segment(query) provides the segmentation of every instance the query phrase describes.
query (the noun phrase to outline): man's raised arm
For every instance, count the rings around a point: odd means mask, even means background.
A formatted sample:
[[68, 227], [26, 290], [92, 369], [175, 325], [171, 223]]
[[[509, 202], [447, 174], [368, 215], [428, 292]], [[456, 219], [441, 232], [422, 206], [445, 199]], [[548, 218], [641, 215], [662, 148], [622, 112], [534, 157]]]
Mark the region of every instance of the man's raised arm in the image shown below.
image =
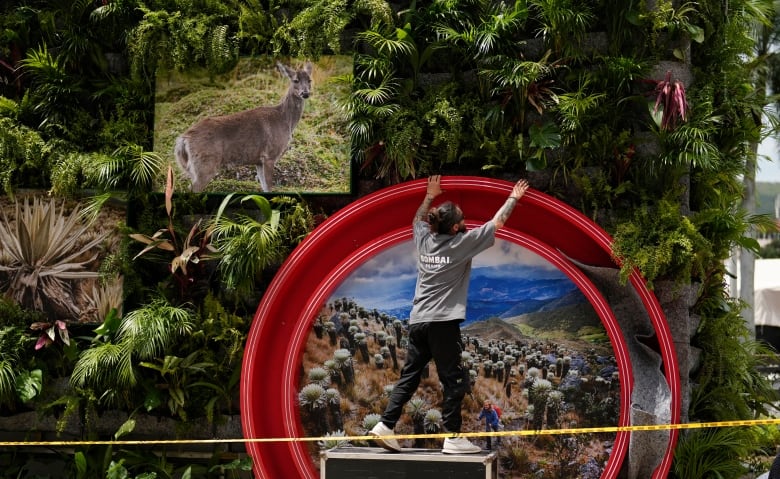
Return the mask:
[[426, 196], [415, 214], [414, 221], [424, 221], [434, 199], [442, 193], [440, 182], [441, 180], [441, 175], [433, 175], [428, 178]]
[[525, 179], [520, 179], [514, 186], [512, 191], [506, 201], [496, 213], [492, 220], [495, 225], [497, 230], [504, 226], [504, 225], [509, 218], [518, 201], [525, 193], [529, 186]]

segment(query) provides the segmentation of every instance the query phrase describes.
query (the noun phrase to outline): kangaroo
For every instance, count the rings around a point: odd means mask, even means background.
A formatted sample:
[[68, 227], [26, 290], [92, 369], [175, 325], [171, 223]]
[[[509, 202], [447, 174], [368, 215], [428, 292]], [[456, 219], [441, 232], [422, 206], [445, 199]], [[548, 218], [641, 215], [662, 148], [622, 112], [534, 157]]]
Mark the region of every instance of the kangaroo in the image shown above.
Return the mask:
[[178, 137], [174, 147], [174, 158], [184, 174], [190, 178], [192, 192], [201, 192], [218, 173], [223, 165], [255, 165], [257, 173], [256, 177], [265, 193], [273, 189], [273, 171], [276, 162], [287, 149], [294, 130], [302, 115], [305, 100], [310, 96], [312, 64], [308, 60], [302, 69], [296, 70], [277, 62], [278, 70], [289, 79], [290, 85], [285, 95], [276, 106], [263, 106], [227, 115], [202, 118]]

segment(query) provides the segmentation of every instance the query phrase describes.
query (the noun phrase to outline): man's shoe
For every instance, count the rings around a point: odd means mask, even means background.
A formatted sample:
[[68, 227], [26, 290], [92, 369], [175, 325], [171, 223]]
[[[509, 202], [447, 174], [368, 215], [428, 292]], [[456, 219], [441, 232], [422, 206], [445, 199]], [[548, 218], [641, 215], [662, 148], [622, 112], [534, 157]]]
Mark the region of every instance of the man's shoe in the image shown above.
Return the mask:
[[442, 452], [446, 454], [472, 454], [481, 452], [481, 448], [473, 444], [467, 439], [464, 437], [454, 437], [450, 438], [445, 438]]
[[370, 435], [375, 436], [375, 441], [382, 447], [387, 450], [394, 452], [401, 452], [401, 447], [396, 439], [384, 437], [394, 435], [394, 431], [386, 426], [383, 422], [379, 421], [369, 433]]

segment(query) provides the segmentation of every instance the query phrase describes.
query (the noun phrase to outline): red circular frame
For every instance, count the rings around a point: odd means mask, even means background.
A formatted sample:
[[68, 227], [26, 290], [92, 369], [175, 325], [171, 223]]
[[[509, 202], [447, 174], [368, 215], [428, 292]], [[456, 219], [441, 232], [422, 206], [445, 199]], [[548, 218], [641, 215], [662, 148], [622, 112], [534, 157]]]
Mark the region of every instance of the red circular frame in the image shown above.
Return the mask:
[[[249, 439], [277, 438], [276, 442], [247, 442], [246, 447], [253, 460], [256, 477], [317, 478], [304, 442], [290, 439], [303, 437], [297, 406], [297, 382], [300, 358], [311, 324], [326, 298], [354, 268], [379, 252], [411, 237], [411, 217], [425, 191], [426, 181], [418, 180], [377, 191], [345, 207], [319, 226], [290, 256], [272, 282], [259, 305], [246, 345], [241, 380], [241, 407], [244, 436]], [[556, 265], [576, 283], [595, 308], [606, 328], [615, 351], [621, 378], [621, 409], [619, 425], [628, 426], [630, 395], [633, 384], [630, 362], [617, 322], [610, 308], [592, 284], [566, 257], [595, 266], [616, 267], [611, 254], [611, 238], [593, 222], [567, 205], [535, 190], [529, 190], [512, 216], [498, 236], [531, 249]], [[468, 217], [477, 224], [490, 220], [511, 190], [512, 183], [479, 177], [444, 177], [442, 183], [444, 197], [466, 206]], [[660, 345], [666, 379], [671, 391], [671, 421], [679, 422], [680, 406], [679, 375], [672, 338], [659, 304], [637, 272], [630, 276], [631, 285], [639, 295], [651, 320]], [[602, 478], [615, 477], [619, 471], [630, 435], [620, 432]], [[670, 465], [678, 431], [672, 429], [666, 454], [652, 477], [665, 477]]]

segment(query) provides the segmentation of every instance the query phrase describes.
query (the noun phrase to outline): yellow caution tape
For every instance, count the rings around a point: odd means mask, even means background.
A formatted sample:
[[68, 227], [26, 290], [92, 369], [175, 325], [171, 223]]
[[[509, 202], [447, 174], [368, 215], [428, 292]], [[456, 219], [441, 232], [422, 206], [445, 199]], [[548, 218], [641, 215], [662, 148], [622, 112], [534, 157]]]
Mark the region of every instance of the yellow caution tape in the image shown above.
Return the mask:
[[[283, 442], [341, 442], [365, 440], [374, 440], [375, 436], [336, 436], [302, 437], [203, 439], [148, 440], [72, 441], [0, 441], [0, 447], [54, 447], [136, 445], [216, 444], [221, 443], [260, 443]], [[536, 430], [515, 430], [492, 432], [471, 432], [458, 434], [464, 437], [489, 437], [552, 435], [569, 435], [605, 433], [681, 430], [692, 429], [733, 427], [746, 427], [768, 425], [780, 425], [780, 418], [774, 419], [763, 419], [671, 424], [596, 427], [588, 428], [571, 428]], [[442, 438], [451, 437], [452, 433], [437, 433], [433, 434], [402, 434], [382, 436], [389, 439], [403, 439]]]

